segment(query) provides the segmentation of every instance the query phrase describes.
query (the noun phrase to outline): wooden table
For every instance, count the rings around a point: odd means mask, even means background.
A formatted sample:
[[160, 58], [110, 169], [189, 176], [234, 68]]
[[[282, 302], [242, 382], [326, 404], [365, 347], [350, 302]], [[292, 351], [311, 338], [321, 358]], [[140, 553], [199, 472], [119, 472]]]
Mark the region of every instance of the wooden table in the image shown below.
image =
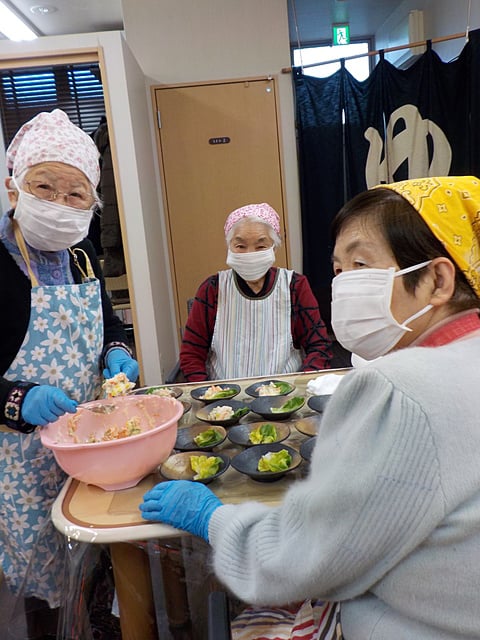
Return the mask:
[[[83, 542], [110, 544], [121, 622], [122, 640], [152, 640], [157, 638], [156, 619], [149, 558], [139, 541], [171, 540], [186, 533], [164, 524], [146, 522], [142, 518], [138, 507], [145, 492], [163, 479], [157, 472], [146, 477], [135, 487], [118, 491], [107, 491], [69, 478], [53, 505], [52, 519], [57, 529], [71, 539]], [[229, 467], [226, 472], [208, 486], [225, 503], [233, 504], [253, 500], [274, 506], [280, 503], [287, 488], [297, 479], [306, 473], [308, 466], [305, 461], [299, 467], [276, 482], [266, 483], [257, 482]], [[334, 373], [342, 376], [348, 369], [338, 369], [299, 374], [283, 375], [274, 377], [293, 383], [296, 388], [294, 394], [307, 396], [306, 388], [308, 381], [319, 376]], [[179, 399], [192, 405], [179, 422], [179, 429], [197, 423], [196, 411], [204, 404], [191, 398], [189, 391], [206, 383], [169, 385], [182, 388], [183, 394]], [[298, 450], [301, 444], [309, 437], [295, 428], [296, 422], [310, 416], [316, 416], [319, 423], [320, 417], [305, 404], [288, 422], [292, 431], [285, 443]], [[243, 389], [262, 378], [228, 380], [240, 385], [242, 390], [236, 399], [250, 398]], [[231, 457], [244, 448], [233, 445], [228, 439], [217, 448]], [[257, 414], [249, 413], [240, 422], [251, 422], [263, 420]], [[167, 568], [163, 572], [163, 582], [172, 578]], [[178, 572], [179, 567], [173, 567], [173, 573]]]

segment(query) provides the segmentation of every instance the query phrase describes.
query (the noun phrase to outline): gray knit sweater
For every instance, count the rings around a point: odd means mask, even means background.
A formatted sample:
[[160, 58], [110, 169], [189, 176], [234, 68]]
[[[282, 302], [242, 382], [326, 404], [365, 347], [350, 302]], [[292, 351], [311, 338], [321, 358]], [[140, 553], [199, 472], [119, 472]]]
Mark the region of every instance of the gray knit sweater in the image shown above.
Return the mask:
[[345, 376], [331, 400], [323, 418], [308, 477], [292, 486], [280, 507], [272, 508], [255, 503], [222, 506], [215, 511], [208, 530], [214, 552], [215, 571], [221, 580], [246, 602], [276, 604], [299, 601], [309, 596], [342, 601], [342, 621], [345, 640], [454, 640], [480, 638], [480, 339], [479, 335], [436, 348], [413, 347], [393, 353]]

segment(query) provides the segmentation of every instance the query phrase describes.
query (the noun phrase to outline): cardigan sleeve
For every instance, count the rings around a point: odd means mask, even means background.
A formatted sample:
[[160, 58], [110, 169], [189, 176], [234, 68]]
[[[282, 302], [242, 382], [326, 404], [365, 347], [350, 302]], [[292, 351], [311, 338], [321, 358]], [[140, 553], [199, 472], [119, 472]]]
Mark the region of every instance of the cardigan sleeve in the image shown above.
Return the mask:
[[209, 277], [201, 284], [195, 296], [187, 321], [182, 339], [180, 354], [180, 369], [188, 382], [194, 382], [208, 380], [206, 364], [215, 325], [218, 297], [218, 274]]
[[302, 349], [305, 354], [300, 371], [311, 371], [331, 368], [332, 350], [332, 342], [328, 335], [326, 327], [320, 314], [317, 301], [305, 276], [294, 272], [292, 278], [290, 286], [292, 309], [292, 334], [295, 347]]
[[445, 504], [435, 443], [427, 416], [416, 401], [399, 390], [381, 373], [366, 368], [346, 375], [335, 392], [323, 416], [321, 434], [313, 453], [308, 477], [292, 485], [280, 506], [272, 508], [258, 503], [222, 506], [215, 511], [209, 524], [209, 539], [214, 551], [214, 566], [219, 579], [240, 598], [249, 603], [279, 605], [312, 597], [334, 600], [350, 599], [366, 592], [424, 541], [445, 515]]
[[3, 373], [7, 370], [14, 359], [23, 341], [28, 326], [30, 314], [30, 296], [31, 288], [30, 281], [21, 271], [2, 242], [0, 242], [0, 297], [3, 302], [2, 314], [0, 314], [0, 333], [2, 337], [0, 352], [0, 404], [0, 422], [14, 429], [27, 433], [33, 431], [35, 427], [24, 422], [20, 413], [24, 396], [35, 384], [20, 380], [12, 381], [3, 377]]

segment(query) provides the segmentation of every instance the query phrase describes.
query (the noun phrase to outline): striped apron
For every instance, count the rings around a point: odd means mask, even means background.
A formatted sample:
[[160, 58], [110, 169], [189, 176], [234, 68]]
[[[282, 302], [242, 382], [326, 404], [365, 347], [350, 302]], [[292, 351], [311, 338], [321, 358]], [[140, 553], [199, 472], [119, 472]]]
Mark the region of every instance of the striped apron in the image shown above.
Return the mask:
[[275, 282], [270, 292], [261, 298], [248, 298], [238, 289], [233, 270], [220, 271], [218, 275], [218, 295], [217, 312], [211, 346], [207, 364], [208, 379], [225, 379], [271, 375], [298, 371], [303, 360], [301, 351], [294, 348], [291, 327], [291, 307], [290, 284], [293, 272], [282, 268], [277, 270]]
[[330, 602], [314, 601], [307, 599], [300, 606], [288, 608], [269, 608], [251, 607], [247, 608], [234, 619], [231, 625], [232, 640], [286, 640], [343, 640], [340, 616], [340, 603]]

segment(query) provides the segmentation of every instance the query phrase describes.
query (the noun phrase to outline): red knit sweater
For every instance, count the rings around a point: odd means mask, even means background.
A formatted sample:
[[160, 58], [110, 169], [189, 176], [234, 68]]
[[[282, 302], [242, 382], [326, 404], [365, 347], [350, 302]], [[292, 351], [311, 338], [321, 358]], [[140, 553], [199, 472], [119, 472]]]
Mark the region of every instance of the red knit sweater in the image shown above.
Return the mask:
[[[291, 328], [294, 346], [298, 349], [303, 349], [305, 355], [300, 371], [307, 371], [331, 368], [331, 341], [319, 312], [318, 305], [306, 277], [293, 271], [290, 285], [291, 307]], [[196, 294], [185, 328], [180, 354], [180, 367], [187, 381], [192, 382], [207, 380], [206, 364], [214, 329], [217, 309], [218, 293], [218, 273], [206, 279], [200, 286]], [[265, 296], [273, 288], [277, 268], [273, 267], [267, 273], [262, 290], [257, 295], [248, 287], [247, 283], [236, 274], [238, 285], [244, 295], [252, 299]], [[280, 372], [271, 372], [272, 375]]]

